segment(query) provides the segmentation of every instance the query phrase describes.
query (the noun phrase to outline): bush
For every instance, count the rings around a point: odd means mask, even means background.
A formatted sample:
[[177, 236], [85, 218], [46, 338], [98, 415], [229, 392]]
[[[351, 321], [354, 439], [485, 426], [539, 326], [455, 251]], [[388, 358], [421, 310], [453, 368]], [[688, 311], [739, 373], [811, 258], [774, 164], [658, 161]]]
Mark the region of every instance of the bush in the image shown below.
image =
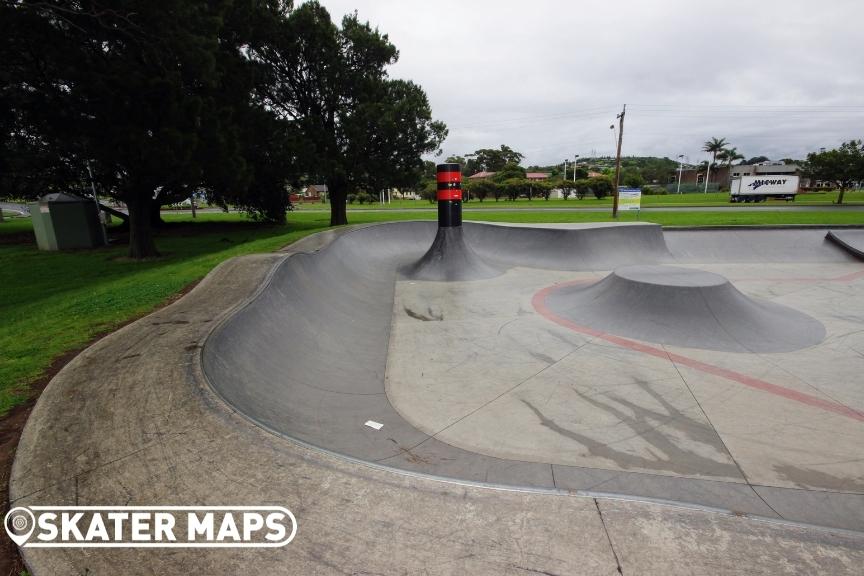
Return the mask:
[[362, 205], [362, 204], [366, 203], [371, 204], [374, 200], [372, 196], [365, 192], [357, 193], [357, 199], [358, 203]]
[[633, 188], [638, 188], [642, 187], [644, 183], [644, 179], [638, 172], [634, 171], [628, 171], [622, 174], [622, 182], [626, 187]]
[[513, 201], [517, 200], [520, 195], [527, 194], [529, 183], [526, 179], [520, 178], [511, 178], [502, 182], [501, 185], [508, 200]]
[[650, 186], [643, 186], [641, 190], [643, 195], [649, 196], [654, 195], [667, 195], [668, 193], [667, 188], [660, 186], [656, 187]]
[[356, 194], [355, 194], [352, 193], [347, 195], [347, 201], [349, 204], [353, 204], [356, 202], [357, 198]]
[[611, 178], [607, 176], [600, 176], [589, 179], [589, 185], [591, 190], [597, 199], [602, 199], [611, 194], [613, 190], [613, 186]]
[[430, 180], [425, 183], [421, 189], [420, 194], [422, 198], [426, 200], [430, 203], [434, 203], [437, 198], [437, 184], [435, 180]]
[[591, 189], [591, 181], [587, 179], [579, 179], [574, 184], [574, 191], [577, 199], [581, 200], [584, 199], [587, 194]]

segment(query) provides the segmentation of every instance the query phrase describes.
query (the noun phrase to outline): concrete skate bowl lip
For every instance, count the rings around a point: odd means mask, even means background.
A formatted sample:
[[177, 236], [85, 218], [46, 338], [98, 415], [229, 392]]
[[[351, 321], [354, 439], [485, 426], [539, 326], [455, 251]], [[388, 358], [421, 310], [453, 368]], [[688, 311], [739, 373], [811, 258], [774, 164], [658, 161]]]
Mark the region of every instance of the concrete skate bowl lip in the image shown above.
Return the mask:
[[[805, 498], [810, 491], [775, 487], [757, 490], [745, 483], [503, 459], [458, 448], [425, 434], [406, 421], [391, 405], [384, 388], [395, 285], [403, 269], [422, 256], [436, 236], [436, 223], [425, 221], [380, 224], [349, 231], [316, 253], [296, 253], [277, 263], [257, 293], [215, 326], [205, 341], [201, 355], [202, 370], [211, 389], [236, 412], [258, 426], [295, 443], [348, 460], [401, 473], [498, 488], [673, 503], [677, 505], [853, 530], [859, 526], [823, 518], [825, 491]], [[465, 237], [479, 256], [501, 269], [519, 266], [552, 270], [597, 271], [638, 264], [670, 264], [692, 260], [695, 247], [691, 239], [676, 240], [671, 251], [659, 225], [580, 227], [534, 227], [465, 223]], [[802, 257], [847, 262], [851, 258], [832, 246], [817, 242]], [[773, 497], [788, 498], [792, 493], [802, 504], [780, 518], [765, 501]], [[380, 433], [362, 425], [369, 418], [385, 425]], [[800, 232], [814, 241], [823, 231]], [[781, 256], [784, 238], [772, 239]], [[743, 260], [757, 261], [765, 255], [742, 255]], [[739, 239], [742, 247], [751, 242]]]

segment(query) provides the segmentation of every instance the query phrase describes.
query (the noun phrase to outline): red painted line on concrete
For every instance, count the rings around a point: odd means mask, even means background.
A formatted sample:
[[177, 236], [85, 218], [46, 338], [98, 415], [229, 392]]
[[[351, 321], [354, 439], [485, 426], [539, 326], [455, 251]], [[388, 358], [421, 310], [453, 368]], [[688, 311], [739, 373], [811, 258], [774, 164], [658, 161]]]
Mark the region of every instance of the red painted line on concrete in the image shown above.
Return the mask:
[[627, 349], [663, 359], [732, 381], [737, 382], [751, 388], [772, 394], [859, 421], [864, 423], [864, 413], [835, 402], [766, 381], [678, 354], [667, 352], [666, 350], [580, 325], [559, 316], [550, 310], [546, 304], [546, 299], [550, 293], [565, 286], [585, 283], [585, 281], [576, 281], [551, 286], [540, 290], [532, 297], [532, 305], [541, 316], [557, 324], [580, 333], [604, 340]]
[[856, 280], [864, 277], [864, 270], [860, 271], [841, 276], [835, 277], [830, 279], [831, 281], [840, 282], [848, 282]]

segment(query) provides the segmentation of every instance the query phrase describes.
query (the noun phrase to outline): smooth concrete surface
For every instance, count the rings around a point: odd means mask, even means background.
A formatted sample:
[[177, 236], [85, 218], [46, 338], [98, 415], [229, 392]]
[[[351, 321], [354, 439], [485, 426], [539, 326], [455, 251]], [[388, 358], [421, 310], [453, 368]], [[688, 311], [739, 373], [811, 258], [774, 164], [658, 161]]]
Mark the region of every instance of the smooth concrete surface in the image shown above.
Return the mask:
[[[63, 369], [43, 393], [22, 436], [10, 483], [12, 504], [286, 505], [298, 516], [299, 535], [288, 547], [272, 550], [174, 550], [161, 554], [146, 550], [23, 550], [32, 574], [82, 573], [487, 574], [681, 574], [792, 573], [857, 574], [864, 559], [859, 473], [861, 422], [837, 406], [864, 406], [852, 352], [863, 358], [860, 301], [861, 267], [834, 254], [808, 265], [787, 261], [767, 268], [746, 255], [708, 265], [751, 296], [776, 299], [824, 322], [829, 334], [813, 354], [758, 355], [671, 348], [665, 365], [622, 343], [584, 335], [541, 317], [531, 305], [536, 291], [557, 281], [599, 281], [609, 270], [584, 266], [595, 256], [579, 253], [558, 269], [544, 265], [530, 270], [511, 264], [505, 274], [488, 282], [512, 278], [516, 303], [479, 281], [440, 283], [399, 279], [396, 269], [423, 255], [435, 228], [408, 225], [398, 233], [389, 224], [334, 234], [324, 241], [308, 240], [305, 246], [320, 253], [250, 256], [225, 262], [185, 298], [99, 341]], [[516, 461], [465, 450], [431, 436], [413, 448], [400, 434], [427, 436], [398, 414], [378, 433], [361, 425], [391, 402], [380, 387], [394, 388], [395, 362], [407, 364], [395, 335], [412, 326], [416, 340], [445, 336], [439, 349], [414, 350], [416, 364], [427, 365], [436, 353], [479, 396], [495, 387], [494, 364], [471, 363], [503, 346], [497, 360], [521, 371], [527, 365], [549, 373], [570, 348], [592, 351], [571, 373], [588, 381], [553, 393], [570, 395], [571, 415], [592, 414], [609, 422], [571, 439], [570, 448], [594, 434], [648, 423], [660, 431], [627, 439], [631, 445], [586, 440], [584, 450], [600, 449], [605, 467]], [[333, 426], [357, 438], [342, 445], [361, 450], [388, 466], [380, 469], [299, 444], [268, 431], [285, 424], [278, 409], [263, 413], [273, 422], [258, 421], [225, 402], [225, 388], [214, 394], [201, 371], [202, 357], [217, 349], [218, 335], [248, 325], [250, 333], [233, 333], [235, 345], [249, 346], [254, 322], [245, 319], [262, 301], [272, 305], [259, 316], [260, 345], [277, 346], [283, 363], [279, 383], [308, 393], [297, 402], [318, 401], [318, 408], [284, 413], [300, 432], [292, 436], [312, 444]], [[570, 422], [556, 422], [540, 398], [519, 397], [519, 386], [509, 400], [517, 418], [496, 423], [499, 428], [573, 432]], [[689, 502], [784, 521], [806, 513], [815, 524], [851, 528], [852, 532], [777, 524], [728, 514], [613, 499], [642, 491], [643, 498]], [[412, 474], [427, 471], [431, 461], [442, 476], [552, 488], [531, 493], [457, 484]], [[304, 341], [293, 330], [329, 330], [327, 311], [303, 310], [313, 300], [326, 300], [341, 319], [338, 329]], [[634, 462], [675, 467], [706, 461], [709, 474], [626, 469]], [[460, 322], [482, 334], [463, 357]], [[356, 410], [329, 414], [323, 403], [333, 398], [354, 403]], [[254, 400], [255, 371], [239, 376], [238, 387]], [[654, 261], [688, 260], [662, 245]], [[566, 254], [587, 239], [557, 237]], [[389, 276], [367, 262], [372, 253], [392, 267]], [[426, 290], [439, 298], [420, 307], [412, 298]], [[472, 399], [454, 390], [453, 400], [473, 410]], [[748, 460], [745, 466], [729, 467], [728, 454]], [[623, 366], [646, 379], [644, 385], [627, 378]], [[759, 381], [735, 381], [734, 369]], [[247, 350], [263, 362], [274, 362], [262, 351]], [[488, 333], [480, 319], [499, 323]], [[355, 371], [343, 371], [341, 362], [357, 364]], [[781, 390], [757, 386], [759, 382], [782, 385]], [[709, 360], [723, 370], [703, 371]], [[626, 264], [645, 263], [644, 252]], [[460, 293], [471, 305], [450, 300]], [[499, 263], [516, 258], [502, 253]]]
[[[399, 273], [415, 271], [418, 264], [439, 274], [446, 256], [440, 246], [431, 269], [427, 247], [435, 237], [434, 223], [408, 223], [368, 227], [342, 236], [320, 255], [295, 257], [280, 265], [259, 297], [217, 329], [204, 348], [204, 369], [216, 391], [239, 411], [272, 431], [339, 454], [392, 467], [447, 478], [531, 488], [595, 491], [599, 476], [608, 492], [730, 509], [749, 514], [825, 524], [824, 498], [843, 498], [847, 506], [825, 525], [848, 529], [864, 528], [864, 467], [857, 448], [864, 440], [862, 390], [853, 374], [861, 368], [861, 353], [847, 345], [862, 317], [860, 264], [825, 240], [823, 230], [662, 233], [655, 225], [512, 227], [466, 224], [464, 237], [475, 255], [503, 271], [490, 279], [465, 273], [464, 280], [430, 281]], [[825, 491], [827, 496], [775, 511], [757, 489]], [[382, 431], [363, 426], [368, 419], [384, 424]], [[767, 431], [783, 433], [766, 446]], [[455, 263], [467, 263], [459, 243]]]

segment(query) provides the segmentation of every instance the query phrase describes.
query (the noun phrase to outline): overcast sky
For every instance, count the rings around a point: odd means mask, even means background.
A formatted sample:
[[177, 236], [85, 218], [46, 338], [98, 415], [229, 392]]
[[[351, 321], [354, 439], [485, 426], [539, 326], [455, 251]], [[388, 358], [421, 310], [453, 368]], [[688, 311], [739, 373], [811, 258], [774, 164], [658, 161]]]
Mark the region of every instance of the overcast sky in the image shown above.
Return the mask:
[[694, 163], [707, 158], [701, 144], [710, 137], [725, 137], [745, 156], [800, 157], [821, 147], [834, 147], [851, 138], [864, 138], [864, 53], [861, 28], [864, 21], [864, 4], [861, 0], [706, 2], [695, 0], [607, 1], [602, 2], [508, 1], [321, 0], [336, 21], [352, 10], [387, 34], [400, 51], [400, 61], [390, 70], [391, 76], [413, 80], [427, 91], [435, 116], [450, 128], [443, 154], [461, 154], [506, 143], [526, 155], [523, 165], [560, 163], [565, 157], [613, 154], [614, 134], [609, 127], [626, 102], [623, 155], [687, 156]]

